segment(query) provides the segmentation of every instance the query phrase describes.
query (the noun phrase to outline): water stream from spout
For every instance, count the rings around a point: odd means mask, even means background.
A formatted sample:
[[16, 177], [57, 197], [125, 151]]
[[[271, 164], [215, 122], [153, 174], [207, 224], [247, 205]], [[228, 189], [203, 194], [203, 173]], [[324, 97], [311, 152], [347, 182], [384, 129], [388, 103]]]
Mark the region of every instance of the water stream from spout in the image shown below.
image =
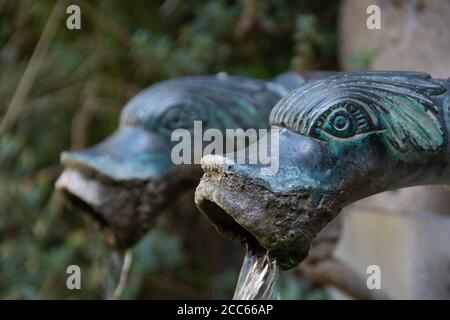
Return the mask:
[[94, 263], [100, 274], [103, 293], [102, 295], [104, 299], [111, 300], [120, 299], [127, 284], [132, 262], [132, 254], [131, 250], [121, 251], [112, 249], [105, 246], [105, 244], [99, 236], [96, 246], [95, 245]]
[[279, 275], [279, 267], [275, 259], [269, 257], [267, 253], [263, 255], [257, 254], [248, 247], [246, 253], [241, 269], [234, 295], [232, 300], [268, 300], [273, 299], [273, 290]]

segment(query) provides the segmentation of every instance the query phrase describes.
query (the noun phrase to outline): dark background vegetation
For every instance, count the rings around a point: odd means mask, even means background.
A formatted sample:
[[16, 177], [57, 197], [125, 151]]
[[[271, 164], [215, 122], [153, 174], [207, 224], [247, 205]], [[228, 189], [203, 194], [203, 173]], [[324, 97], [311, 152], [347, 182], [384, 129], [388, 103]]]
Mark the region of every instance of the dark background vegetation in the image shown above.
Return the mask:
[[[337, 1], [279, 1], [275, 0], [209, 1], [60, 1], [55, 9], [55, 1], [0, 1], [0, 117], [2, 125], [0, 135], [0, 298], [104, 298], [116, 284], [121, 262], [119, 255], [106, 248], [100, 236], [88, 222], [66, 210], [61, 197], [54, 192], [53, 185], [60, 172], [59, 155], [63, 150], [84, 148], [101, 140], [115, 129], [121, 107], [138, 91], [156, 82], [173, 77], [196, 74], [212, 74], [222, 71], [259, 78], [269, 78], [290, 69], [300, 72], [313, 69], [336, 69], [335, 33]], [[134, 250], [134, 258], [129, 281], [121, 298], [195, 298], [207, 296], [211, 298], [231, 298], [240, 265], [232, 266], [219, 274], [211, 275], [186, 269], [186, 257], [190, 254], [182, 249], [180, 236], [171, 231], [170, 222], [161, 218], [157, 226]], [[301, 280], [296, 270], [283, 276], [279, 290], [281, 298], [324, 298], [323, 290]], [[67, 4], [73, 3], [81, 7], [83, 29], [70, 31], [65, 26]], [[66, 288], [66, 267], [71, 264], [80, 265], [82, 272], [82, 291], [71, 291]], [[23, 76], [30, 90], [22, 87], [19, 102], [12, 106], [11, 101]], [[34, 52], [33, 64], [28, 64]]]

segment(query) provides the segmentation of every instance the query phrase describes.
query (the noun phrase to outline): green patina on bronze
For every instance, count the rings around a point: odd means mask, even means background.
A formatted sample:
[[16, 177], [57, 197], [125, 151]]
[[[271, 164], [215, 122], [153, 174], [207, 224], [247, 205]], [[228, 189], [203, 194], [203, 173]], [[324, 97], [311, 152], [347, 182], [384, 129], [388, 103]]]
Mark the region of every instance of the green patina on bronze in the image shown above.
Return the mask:
[[[442, 94], [445, 90], [444, 86], [438, 81], [430, 79], [428, 75], [420, 73], [387, 73], [362, 73], [337, 75], [322, 81], [314, 81], [304, 85], [293, 93], [280, 101], [271, 113], [270, 120], [271, 124], [283, 126], [297, 133], [316, 137], [328, 141], [332, 139], [350, 139], [355, 136], [379, 132], [385, 141], [394, 149], [401, 152], [405, 151], [409, 143], [422, 151], [437, 151], [443, 148], [444, 138], [443, 124], [439, 120], [438, 108], [431, 97]], [[336, 119], [341, 120], [344, 127], [337, 127]]]
[[140, 93], [129, 102], [124, 109], [121, 116], [121, 126], [137, 126], [164, 135], [170, 135], [176, 128], [192, 128], [194, 120], [203, 122], [204, 126], [224, 130], [228, 128], [266, 128], [267, 118], [271, 108], [283, 95], [284, 89], [275, 85], [269, 86], [267, 82], [223, 75], [224, 76], [202, 77], [203, 76], [181, 78], [160, 83]]
[[[448, 128], [448, 132], [450, 132], [450, 97], [446, 97], [444, 100], [443, 107], [445, 123], [446, 124], [446, 128]], [[450, 153], [450, 148], [448, 148], [449, 150]], [[450, 140], [450, 136], [448, 139]], [[450, 135], [449, 133], [448, 135]]]
[[307, 82], [278, 102], [270, 114], [271, 126], [280, 130], [279, 153], [279, 171], [275, 175], [265, 176], [260, 173], [261, 166], [233, 164], [221, 165], [220, 159], [212, 157], [205, 159], [203, 167], [206, 172], [196, 192], [196, 202], [207, 217], [221, 231], [233, 239], [256, 243], [278, 259], [282, 268], [291, 268], [303, 260], [314, 237], [344, 206], [370, 195], [392, 189], [425, 184], [450, 184], [449, 117], [449, 80], [434, 80], [427, 74], [416, 72], [357, 72], [353, 73], [340, 73], [320, 79]]

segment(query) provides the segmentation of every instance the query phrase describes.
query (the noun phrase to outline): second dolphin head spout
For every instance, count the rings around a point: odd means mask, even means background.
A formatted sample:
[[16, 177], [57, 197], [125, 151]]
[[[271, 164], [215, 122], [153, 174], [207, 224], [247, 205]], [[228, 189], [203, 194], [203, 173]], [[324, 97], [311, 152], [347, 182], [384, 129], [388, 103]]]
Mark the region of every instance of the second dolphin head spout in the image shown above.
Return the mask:
[[262, 129], [267, 127], [267, 118], [272, 106], [293, 86], [302, 81], [299, 76], [283, 76], [272, 82], [261, 81], [245, 78], [220, 75], [181, 78], [160, 83], [141, 92], [126, 105], [120, 117], [120, 127], [113, 135], [101, 143], [86, 150], [63, 153], [61, 159], [65, 169], [56, 185], [65, 195], [68, 203], [74, 208], [87, 213], [97, 221], [107, 235], [106, 239], [113, 245], [119, 247], [128, 247], [140, 239], [152, 226], [158, 213], [171, 205], [181, 193], [187, 189], [194, 189], [201, 175], [200, 165], [174, 165], [170, 155], [174, 144], [171, 140], [172, 133], [179, 128], [192, 133], [195, 121], [201, 122], [204, 129], [213, 128], [223, 132], [227, 129], [242, 128]]

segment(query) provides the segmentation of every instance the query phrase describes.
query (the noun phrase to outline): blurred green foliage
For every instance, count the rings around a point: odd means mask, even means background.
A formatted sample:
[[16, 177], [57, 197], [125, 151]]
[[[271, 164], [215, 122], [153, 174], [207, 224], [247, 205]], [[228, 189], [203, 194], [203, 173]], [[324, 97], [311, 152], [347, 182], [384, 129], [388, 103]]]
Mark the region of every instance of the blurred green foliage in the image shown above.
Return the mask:
[[372, 65], [374, 61], [380, 53], [380, 48], [371, 51], [365, 50], [364, 50], [352, 56], [348, 59], [349, 61], [350, 67], [352, 71], [369, 70], [372, 68]]
[[[0, 298], [103, 298], [116, 285], [121, 261], [119, 255], [104, 247], [101, 238], [91, 225], [66, 209], [60, 196], [54, 192], [53, 185], [60, 172], [59, 155], [63, 150], [82, 148], [97, 142], [112, 132], [116, 126], [120, 109], [133, 94], [151, 84], [168, 78], [191, 74], [210, 74], [222, 71], [260, 78], [268, 78], [287, 70], [336, 69], [335, 31], [337, 2], [321, 1], [279, 1], [275, 0], [221, 1], [87, 1], [71, 1], [81, 7], [83, 29], [70, 31], [65, 26], [67, 2], [60, 1], [62, 16], [36, 77], [22, 107], [18, 118], [0, 137]], [[185, 269], [187, 252], [183, 251], [180, 236], [170, 231], [170, 222], [161, 217], [157, 227], [134, 249], [134, 259], [129, 281], [122, 298], [166, 298], [231, 297], [237, 277], [237, 268], [226, 269], [221, 274], [209, 275]], [[51, 1], [0, 1], [0, 119], [4, 120], [4, 116], [55, 3]], [[289, 280], [297, 273], [291, 272], [280, 282], [281, 298], [308, 298], [300, 282]], [[66, 288], [66, 266], [77, 263], [82, 269], [82, 291], [71, 291]]]

